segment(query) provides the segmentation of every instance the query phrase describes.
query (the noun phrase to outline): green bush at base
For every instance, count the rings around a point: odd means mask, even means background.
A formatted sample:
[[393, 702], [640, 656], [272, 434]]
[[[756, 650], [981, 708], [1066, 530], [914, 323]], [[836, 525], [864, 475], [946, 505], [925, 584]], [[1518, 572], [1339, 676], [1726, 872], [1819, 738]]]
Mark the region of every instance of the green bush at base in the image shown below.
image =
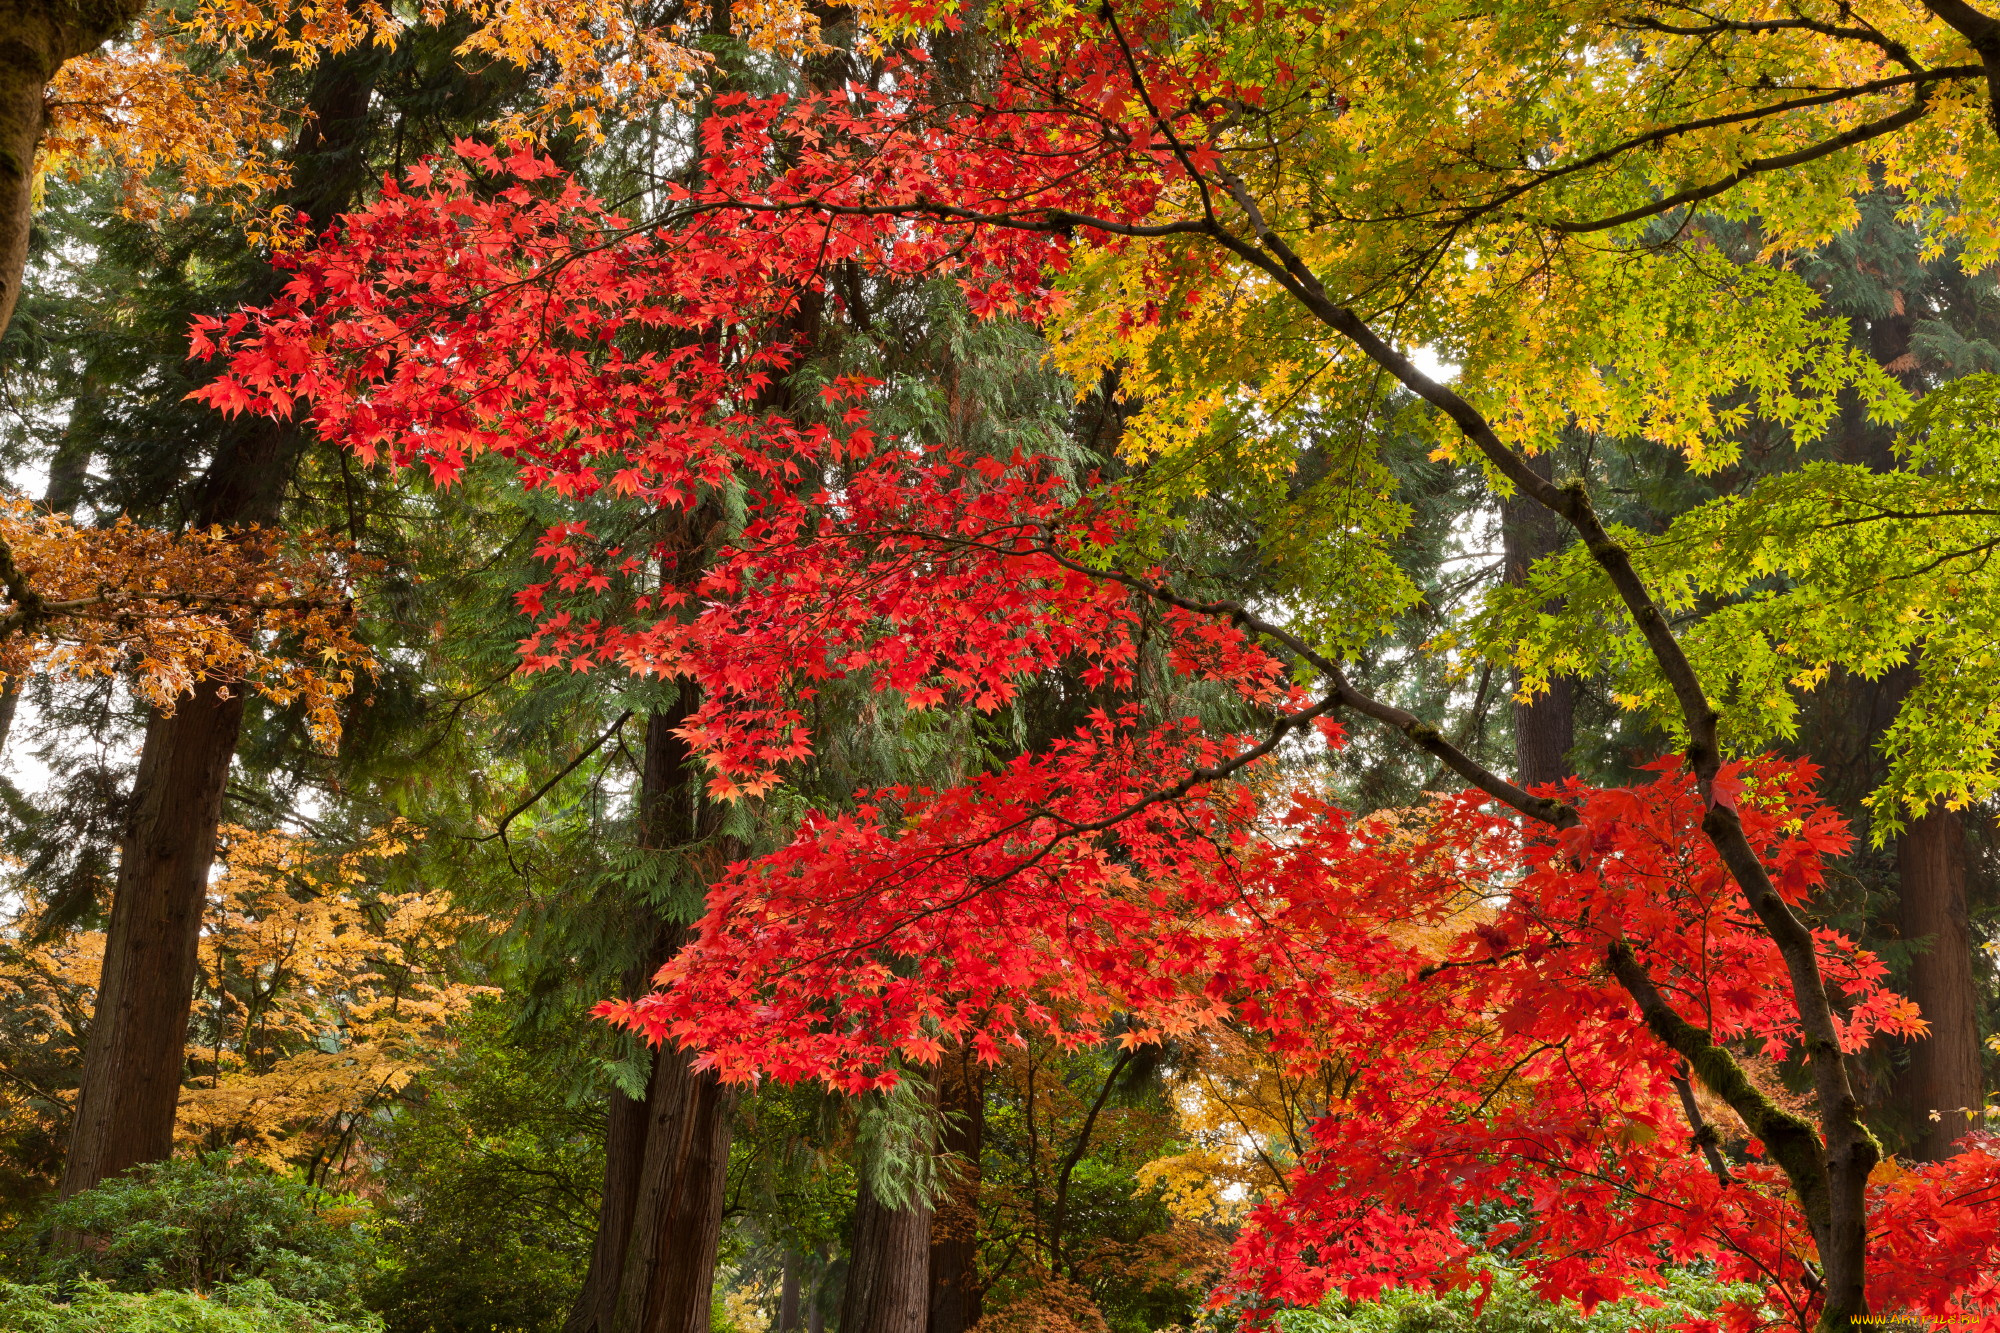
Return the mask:
[[380, 1333], [381, 1323], [372, 1315], [343, 1320], [314, 1303], [291, 1300], [276, 1294], [267, 1282], [252, 1281], [222, 1286], [205, 1296], [183, 1291], [121, 1292], [92, 1280], [67, 1288], [0, 1283], [0, 1328], [10, 1333]]
[[360, 1310], [360, 1284], [372, 1265], [372, 1243], [362, 1222], [366, 1212], [343, 1199], [311, 1189], [298, 1180], [218, 1157], [180, 1159], [144, 1166], [52, 1207], [44, 1217], [46, 1226], [78, 1237], [77, 1245], [55, 1249], [42, 1264], [39, 1280], [62, 1287], [83, 1280], [101, 1281], [122, 1292], [172, 1289], [200, 1292], [255, 1279], [286, 1301], [307, 1302], [343, 1313]]
[[1676, 1273], [1667, 1287], [1655, 1293], [1662, 1303], [1650, 1307], [1632, 1299], [1599, 1305], [1587, 1316], [1574, 1303], [1545, 1301], [1515, 1272], [1494, 1265], [1492, 1292], [1476, 1316], [1477, 1288], [1440, 1295], [1405, 1289], [1388, 1291], [1379, 1300], [1358, 1302], [1330, 1299], [1317, 1309], [1282, 1312], [1278, 1320], [1282, 1333], [1623, 1333], [1640, 1328], [1662, 1332], [1690, 1319], [1711, 1318], [1726, 1299], [1757, 1300], [1756, 1287], [1727, 1284], [1693, 1273]]

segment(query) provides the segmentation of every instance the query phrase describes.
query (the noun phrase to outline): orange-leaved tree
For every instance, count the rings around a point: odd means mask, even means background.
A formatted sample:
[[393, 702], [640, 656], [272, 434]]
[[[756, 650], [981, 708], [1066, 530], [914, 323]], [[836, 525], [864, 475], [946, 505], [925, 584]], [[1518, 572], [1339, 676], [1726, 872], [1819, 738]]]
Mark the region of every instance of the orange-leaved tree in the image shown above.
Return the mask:
[[221, 856], [228, 870], [213, 887], [202, 946], [189, 1074], [180, 1102], [179, 1134], [208, 1146], [226, 1146], [275, 1166], [298, 1165], [319, 1180], [346, 1174], [369, 1111], [404, 1088], [441, 1048], [447, 1024], [487, 990], [464, 979], [462, 949], [479, 924], [439, 891], [388, 888], [383, 879], [384, 864], [409, 848], [414, 833], [396, 825], [371, 832], [350, 848], [284, 833], [225, 827]]
[[315, 739], [329, 743], [340, 731], [339, 706], [371, 662], [369, 650], [358, 640], [349, 586], [352, 564], [335, 546], [311, 534], [286, 536], [263, 530], [174, 532], [121, 521], [92, 529], [19, 500], [0, 503], [0, 586], [4, 586], [4, 610], [0, 610], [0, 682], [40, 673], [82, 677], [120, 673], [145, 702], [168, 711], [201, 681], [258, 692], [281, 706], [300, 706]]
[[147, 218], [196, 198], [223, 198], [248, 217], [252, 239], [276, 241], [287, 209], [269, 205], [290, 172], [284, 157], [271, 151], [303, 113], [274, 92], [280, 76], [360, 48], [394, 46], [414, 29], [449, 26], [468, 68], [500, 63], [535, 72], [528, 96], [493, 129], [501, 137], [577, 136], [586, 143], [601, 141], [606, 113], [624, 116], [691, 99], [711, 58], [701, 39], [719, 29], [732, 32], [754, 50], [793, 56], [821, 48], [820, 24], [830, 9], [792, 0], [746, 0], [668, 7], [651, 14], [617, 0], [432, 0], [412, 8], [368, 0], [198, 0], [188, 5], [150, 5], [142, 0], [8, 0], [0, 6], [0, 332], [4, 332], [19, 295], [37, 179], [51, 168], [73, 177], [108, 167], [123, 176], [128, 211]]
[[[413, 834], [399, 826], [371, 830], [349, 845], [275, 831], [225, 827], [220, 874], [205, 902], [195, 1039], [176, 1089], [180, 1140], [305, 1172], [320, 1181], [348, 1177], [367, 1113], [408, 1084], [448, 1039], [447, 1026], [483, 992], [464, 978], [463, 947], [479, 926], [436, 891], [390, 887], [382, 870], [408, 847]], [[102, 929], [43, 930], [43, 903], [31, 893], [0, 933], [0, 1133], [15, 1171], [0, 1187], [28, 1196], [53, 1185], [91, 1024], [105, 939]]]

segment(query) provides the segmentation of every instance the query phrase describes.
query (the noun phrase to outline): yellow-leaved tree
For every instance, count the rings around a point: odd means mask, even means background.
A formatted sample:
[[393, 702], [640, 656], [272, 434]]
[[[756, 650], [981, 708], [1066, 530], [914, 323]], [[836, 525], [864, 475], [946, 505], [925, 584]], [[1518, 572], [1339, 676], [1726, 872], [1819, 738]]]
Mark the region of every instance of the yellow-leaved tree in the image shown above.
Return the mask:
[[[195, 1012], [181, 1094], [179, 1136], [183, 1142], [306, 1171], [321, 1181], [346, 1176], [369, 1113], [404, 1087], [442, 1047], [449, 1023], [484, 991], [467, 980], [463, 954], [480, 923], [448, 903], [443, 892], [386, 887], [385, 869], [417, 836], [401, 826], [373, 830], [351, 844], [333, 845], [283, 832], [228, 827], [206, 907]], [[24, 1195], [53, 1185], [96, 995], [105, 935], [94, 928], [39, 936], [40, 903], [31, 897], [0, 931], [0, 1141], [13, 1168], [0, 1189]]]
[[388, 890], [382, 880], [388, 861], [408, 849], [416, 834], [399, 826], [374, 831], [352, 847], [332, 848], [285, 833], [226, 827], [221, 852], [226, 871], [213, 888], [200, 956], [200, 978], [189, 1045], [190, 1076], [181, 1098], [179, 1136], [206, 1146], [228, 1146], [271, 1165], [296, 1164], [318, 1178], [343, 1172], [370, 1110], [404, 1088], [438, 1049], [448, 1024], [487, 989], [463, 979], [463, 948], [480, 924], [438, 892]]

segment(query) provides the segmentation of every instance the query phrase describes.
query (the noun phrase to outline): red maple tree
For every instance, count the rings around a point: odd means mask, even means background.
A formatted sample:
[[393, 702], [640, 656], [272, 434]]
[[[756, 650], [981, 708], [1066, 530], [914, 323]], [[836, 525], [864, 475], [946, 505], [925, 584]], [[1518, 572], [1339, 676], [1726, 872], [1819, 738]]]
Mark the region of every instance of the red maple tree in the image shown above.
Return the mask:
[[[788, 321], [834, 260], [890, 275], [956, 272], [976, 310], [1039, 312], [1078, 228], [1106, 243], [1179, 226], [1146, 221], [1164, 189], [1218, 167], [1163, 141], [1135, 98], [1131, 49], [1100, 35], [1059, 52], [1017, 52], [990, 105], [959, 113], [926, 104], [913, 67], [892, 96], [851, 88], [808, 102], [725, 96], [704, 124], [701, 182], [644, 225], [617, 217], [532, 152], [461, 145], [458, 163], [417, 168], [306, 251], [276, 304], [201, 324], [195, 350], [229, 358], [206, 397], [223, 410], [306, 411], [327, 437], [449, 482], [482, 453], [511, 459], [523, 486], [685, 512], [725, 485], [744, 494], [750, 520], [696, 576], [650, 582], [660, 551], [607, 547], [581, 519], [551, 528], [540, 549], [551, 577], [519, 593], [531, 668], [619, 666], [698, 682], [703, 704], [685, 727], [724, 796], [761, 791], [813, 750], [805, 704], [830, 679], [862, 679], [909, 707], [995, 708], [1050, 669], [1129, 695], [1142, 635], [1163, 643], [1179, 675], [1223, 685], [1266, 720], [1250, 734], [1220, 735], [1131, 701], [1045, 748], [949, 789], [865, 792], [851, 812], [810, 816], [788, 847], [730, 870], [656, 993], [605, 1015], [696, 1050], [727, 1079], [810, 1078], [862, 1092], [962, 1041], [987, 1054], [1031, 1031], [1089, 1043], [1118, 1015], [1128, 1042], [1234, 1021], [1261, 1032], [1284, 1060], [1351, 1071], [1286, 1196], [1263, 1204], [1237, 1246], [1239, 1293], [1256, 1311], [1399, 1283], [1471, 1283], [1473, 1254], [1503, 1251], [1549, 1295], [1592, 1303], [1649, 1287], [1667, 1266], [1702, 1261], [1757, 1283], [1790, 1323], [1851, 1318], [1864, 1272], [1874, 1304], [2000, 1330], [2000, 1244], [1984, 1215], [2000, 1200], [2000, 1146], [1981, 1138], [1951, 1162], [1882, 1174], [1847, 1082], [1842, 1053], [1922, 1025], [1853, 940], [1805, 925], [1806, 904], [1847, 837], [1799, 764], [1724, 765], [1710, 730], [1642, 786], [1525, 791], [1478, 766], [1408, 714], [1357, 692], [1333, 660], [1241, 606], [1200, 601], [1114, 560], [1129, 519], [1114, 488], [1073, 485], [1036, 458], [982, 459], [872, 432], [865, 381], [831, 385], [817, 419], [759, 409], [760, 394], [797, 359]], [[1341, 712], [1383, 723], [1444, 760], [1471, 788], [1397, 821], [1357, 819], [1314, 796], [1243, 780], [1294, 737], [1339, 744]], [[1801, 1054], [1815, 1081], [1816, 1124], [1750, 1072], [1749, 1053], [1774, 1063]], [[1476, 412], [1404, 364], [1405, 377], [1488, 449]], [[1494, 466], [1545, 502], [1524, 463], [1492, 439]], [[1671, 678], [1701, 696], [1669, 634], [1656, 647]], [[1051, 59], [1071, 96], [1061, 109], [1045, 97]], [[1587, 500], [1563, 513], [1589, 535]]]

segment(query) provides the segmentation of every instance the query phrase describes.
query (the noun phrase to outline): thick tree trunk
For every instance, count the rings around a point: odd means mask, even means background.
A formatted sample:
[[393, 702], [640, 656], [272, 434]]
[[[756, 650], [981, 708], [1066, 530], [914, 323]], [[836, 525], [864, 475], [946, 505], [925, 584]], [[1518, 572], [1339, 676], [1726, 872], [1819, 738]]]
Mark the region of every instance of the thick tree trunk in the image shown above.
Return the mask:
[[[1972, 1127], [1966, 1108], [1976, 1114], [1984, 1099], [1984, 1074], [1977, 1014], [1976, 946], [1969, 924], [1966, 831], [1962, 815], [1939, 806], [1910, 821], [1894, 841], [1897, 911], [1889, 926], [1912, 950], [1902, 985], [1930, 1027], [1929, 1036], [1903, 1046], [1909, 1062], [1890, 1077], [1888, 1091], [1905, 1155], [1921, 1160], [1942, 1160], [1955, 1152], [1954, 1143]], [[1868, 787], [1880, 782], [1881, 762], [1874, 750], [1917, 678], [1913, 665], [1890, 672], [1875, 688], [1882, 706], [1856, 712], [1869, 722]]]
[[928, 1333], [966, 1333], [981, 1318], [983, 1293], [978, 1271], [980, 1168], [984, 1123], [984, 1071], [962, 1046], [940, 1071], [940, 1097], [944, 1120], [941, 1144], [954, 1175], [949, 1179], [932, 1221], [930, 1244]]
[[1976, 986], [1967, 902], [1965, 831], [1959, 813], [1938, 806], [1911, 822], [1896, 844], [1901, 887], [1900, 926], [1903, 940], [1920, 950], [1910, 964], [1909, 993], [1930, 1025], [1930, 1037], [1910, 1046], [1910, 1062], [1899, 1082], [1900, 1100], [1913, 1119], [1912, 1155], [1922, 1160], [1940, 1161], [1956, 1153], [1956, 1141], [1972, 1128], [1984, 1100], [1982, 1057], [1975, 1004]]
[[[1934, 806], [1894, 840], [1898, 906], [1895, 932], [1914, 948], [1904, 985], [1932, 1028], [1929, 1037], [1908, 1046], [1909, 1065], [1892, 1079], [1892, 1094], [1907, 1136], [1906, 1153], [1922, 1160], [1943, 1160], [1970, 1126], [1961, 1108], [1980, 1108], [1984, 1095], [1973, 943], [1968, 921], [1965, 831], [1960, 814]], [[1854, 804], [1881, 781], [1885, 770], [1877, 747], [1918, 678], [1915, 661], [1872, 683], [1854, 682], [1850, 691], [1866, 699], [1863, 707], [1836, 705], [1832, 733], [1865, 726], [1865, 751], [1848, 762], [1862, 782], [1832, 771], [1828, 778], [1846, 787]], [[1915, 392], [1924, 389], [1912, 347], [1914, 319], [1899, 295], [1893, 313], [1870, 320], [1864, 334], [1871, 356]], [[1882, 473], [1896, 467], [1894, 430], [1866, 418], [1866, 404], [1851, 396], [1843, 399], [1840, 437], [1844, 459]]]
[[[98, 1001], [86, 1053], [61, 1193], [68, 1198], [133, 1165], [166, 1157], [171, 1147], [205, 893], [228, 774], [238, 741], [244, 706], [240, 693], [204, 684], [169, 715], [150, 715], [133, 792], [133, 813], [121, 848]], [[316, 74], [309, 119], [290, 157], [297, 180], [288, 202], [327, 209], [342, 206], [365, 176], [356, 170], [365, 138], [374, 64], [358, 58], [328, 60]], [[301, 436], [281, 423], [252, 417], [219, 427], [217, 448], [187, 515], [195, 526], [244, 526], [276, 522]]]
[[[566, 1333], [706, 1333], [723, 1212], [733, 1097], [712, 1075], [694, 1073], [684, 1052], [666, 1047], [655, 1052], [645, 1101], [637, 1103], [614, 1092], [598, 1233], [586, 1282], [566, 1324]], [[660, 851], [688, 845], [697, 836], [698, 767], [685, 742], [672, 733], [695, 708], [695, 690], [685, 685], [678, 705], [649, 718], [642, 771], [640, 835], [643, 845]], [[655, 970], [685, 938], [681, 924], [655, 921], [653, 942], [646, 960], [627, 981], [628, 994], [641, 993]]]
[[[166, 1157], [171, 1147], [205, 897], [225, 790], [245, 711], [241, 691], [203, 683], [168, 715], [156, 710], [150, 715], [133, 788], [133, 809], [121, 846], [96, 1009], [88, 1039], [61, 1190], [69, 1198], [134, 1165]], [[281, 452], [278, 427], [265, 423], [216, 462], [268, 474], [277, 469]], [[255, 522], [277, 509], [275, 489], [242, 514], [218, 521]]]
[[[61, 1191], [68, 1198], [129, 1167], [168, 1156], [171, 1148], [199, 937], [223, 796], [245, 713], [241, 691], [203, 683], [168, 716], [157, 709], [150, 715], [133, 790], [133, 812], [122, 840], [95, 1017], [90, 1031]], [[277, 509], [285, 446], [280, 427], [264, 421], [242, 432], [217, 456], [210, 487], [239, 498], [240, 508], [207, 521], [245, 523], [268, 521]], [[217, 479], [215, 472], [252, 474]]]
[[839, 1316], [839, 1333], [924, 1333], [929, 1311], [930, 1286], [931, 1208], [915, 1199], [898, 1209], [886, 1206], [865, 1178], [858, 1184], [847, 1275]]
[[31, 231], [34, 162], [44, 125], [44, 88], [59, 64], [20, 11], [27, 6], [0, 7], [0, 334], [4, 334], [20, 296]]
[[86, 1047], [77, 1111], [62, 1183], [66, 1198], [134, 1165], [169, 1155], [183, 1070], [183, 1047], [196, 974], [198, 941], [222, 800], [242, 713], [242, 697], [204, 684], [170, 716], [152, 715], [135, 783], [135, 800], [122, 846], [96, 1007]]
[[[1574, 744], [1575, 680], [1567, 676], [1553, 679], [1549, 689], [1530, 702], [1513, 702], [1516, 782], [1529, 788], [1570, 776], [1569, 752]], [[1528, 497], [1518, 494], [1502, 502], [1503, 579], [1515, 587], [1525, 583], [1528, 569], [1535, 561], [1555, 553], [1561, 545], [1562, 525], [1557, 515]], [[1531, 468], [1545, 479], [1551, 478], [1553, 459], [1546, 453], [1529, 460]], [[1510, 688], [1517, 693], [1520, 687], [1519, 672], [1510, 672]]]
[[[636, 1100], [615, 1089], [610, 1094], [607, 1118], [606, 1165], [600, 1200], [599, 1222], [586, 1278], [565, 1326], [566, 1333], [596, 1333], [611, 1327], [637, 1205], [649, 1123], [650, 1096]], [[675, 934], [662, 924], [657, 927], [655, 945], [645, 960], [628, 972], [622, 992], [627, 999], [643, 994], [652, 974], [665, 959]]]
[[684, 1053], [664, 1049], [656, 1053], [647, 1107], [646, 1147], [615, 1313], [608, 1333], [707, 1333], [724, 1204], [733, 1097], [711, 1074], [693, 1072]]

